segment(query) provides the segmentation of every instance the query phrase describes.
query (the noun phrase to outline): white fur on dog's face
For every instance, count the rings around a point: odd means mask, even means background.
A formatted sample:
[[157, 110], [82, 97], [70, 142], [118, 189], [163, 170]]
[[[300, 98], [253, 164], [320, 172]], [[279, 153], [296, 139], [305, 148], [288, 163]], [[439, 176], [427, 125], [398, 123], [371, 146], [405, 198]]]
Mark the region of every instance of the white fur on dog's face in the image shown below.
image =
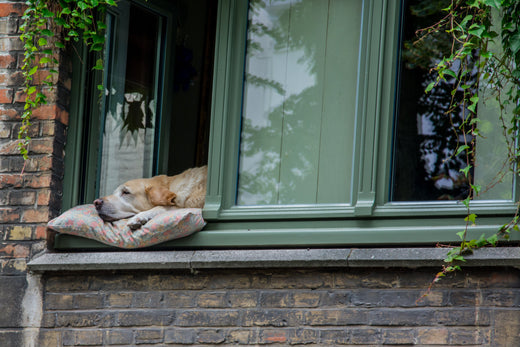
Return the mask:
[[148, 210], [156, 206], [150, 200], [148, 196], [149, 187], [156, 186], [158, 182], [153, 178], [147, 179], [137, 179], [129, 181], [121, 185], [115, 190], [113, 194], [93, 201], [101, 218], [107, 221], [113, 221], [131, 217], [138, 213]]

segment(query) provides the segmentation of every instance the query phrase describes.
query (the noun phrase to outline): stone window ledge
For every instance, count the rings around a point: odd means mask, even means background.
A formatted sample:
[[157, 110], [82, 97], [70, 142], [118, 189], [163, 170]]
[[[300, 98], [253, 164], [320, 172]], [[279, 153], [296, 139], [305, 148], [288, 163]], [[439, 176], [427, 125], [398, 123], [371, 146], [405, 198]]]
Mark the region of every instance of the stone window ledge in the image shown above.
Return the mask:
[[[204, 250], [182, 251], [142, 251], [120, 252], [91, 252], [57, 253], [46, 252], [32, 259], [28, 264], [28, 270], [35, 272], [58, 271], [127, 270], [160, 269], [186, 269], [190, 270], [205, 269], [264, 268], [296, 268], [341, 267], [351, 268], [368, 267], [382, 267], [386, 268], [397, 267], [413, 268], [424, 267], [434, 267], [442, 265], [448, 249], [438, 248], [338, 248], [334, 249], [265, 249], [243, 250]], [[466, 256], [467, 261], [463, 266], [510, 266], [520, 268], [520, 247], [479, 248], [474, 254]]]

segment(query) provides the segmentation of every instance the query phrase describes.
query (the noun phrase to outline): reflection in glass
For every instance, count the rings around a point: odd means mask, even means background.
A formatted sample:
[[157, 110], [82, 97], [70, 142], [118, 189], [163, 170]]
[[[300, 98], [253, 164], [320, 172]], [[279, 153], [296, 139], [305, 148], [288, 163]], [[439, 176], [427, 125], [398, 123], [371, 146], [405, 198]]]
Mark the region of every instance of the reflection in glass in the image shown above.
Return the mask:
[[251, 0], [250, 4], [241, 139], [239, 177], [237, 200], [238, 205], [254, 205], [344, 203], [350, 203], [355, 113], [355, 102], [362, 1], [332, 0]]
[[[430, 71], [443, 56], [451, 50], [451, 39], [447, 32], [439, 32], [430, 36], [425, 40], [417, 42], [416, 31], [438, 22], [443, 14], [442, 9], [450, 4], [449, 0], [434, 2], [427, 0], [405, 0], [403, 8], [404, 14], [404, 22], [402, 28], [398, 105], [396, 120], [396, 130], [393, 179], [391, 200], [397, 201], [455, 200], [467, 198], [469, 190], [469, 183], [461, 170], [467, 166], [465, 154], [454, 156], [457, 147], [465, 140], [456, 130], [469, 113], [461, 107], [447, 112], [452, 96], [452, 83], [442, 82], [427, 95], [424, 91], [427, 86], [435, 77]], [[499, 111], [493, 105], [480, 103], [478, 107], [478, 116], [486, 121], [481, 126], [484, 136], [476, 139], [475, 169], [470, 173], [476, 184], [487, 183], [496, 175], [505, 157], [505, 149], [498, 122], [491, 122], [489, 116]], [[506, 176], [502, 183], [481, 197], [488, 199], [511, 199], [512, 193], [511, 176]], [[475, 80], [476, 71], [467, 78]], [[485, 93], [481, 86], [479, 93]], [[460, 93], [456, 93], [454, 97], [460, 97]]]
[[[112, 60], [107, 62], [109, 67], [106, 85], [104, 128], [102, 143], [100, 189], [99, 195], [103, 196], [113, 191], [121, 182], [138, 177], [148, 177], [152, 175], [153, 165], [154, 139], [157, 110], [157, 85], [156, 76], [158, 46], [161, 20], [159, 16], [143, 8], [125, 3], [121, 3], [119, 16], [110, 15], [109, 22], [113, 31], [111, 46], [112, 53], [108, 55]], [[126, 60], [117, 58], [126, 55]], [[127, 64], [120, 64], [123, 60]]]

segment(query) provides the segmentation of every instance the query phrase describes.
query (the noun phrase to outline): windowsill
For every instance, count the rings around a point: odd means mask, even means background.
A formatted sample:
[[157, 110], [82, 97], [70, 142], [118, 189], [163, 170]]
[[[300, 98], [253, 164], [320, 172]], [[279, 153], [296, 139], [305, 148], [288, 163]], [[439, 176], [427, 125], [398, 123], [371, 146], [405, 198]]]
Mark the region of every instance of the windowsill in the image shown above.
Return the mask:
[[[152, 269], [156, 270], [179, 269], [193, 270], [204, 269], [267, 268], [297, 268], [338, 267], [350, 268], [369, 267], [402, 267], [406, 268], [435, 267], [442, 265], [447, 249], [431, 248], [352, 248], [330, 249], [285, 249], [223, 250], [165, 251], [105, 252], [67, 253], [56, 253], [46, 252], [28, 262], [28, 270], [35, 272], [59, 271], [68, 272], [73, 271], [114, 270], [135, 270]], [[463, 266], [505, 266], [520, 267], [520, 247], [499, 247], [476, 250], [474, 254], [466, 256], [467, 261]]]

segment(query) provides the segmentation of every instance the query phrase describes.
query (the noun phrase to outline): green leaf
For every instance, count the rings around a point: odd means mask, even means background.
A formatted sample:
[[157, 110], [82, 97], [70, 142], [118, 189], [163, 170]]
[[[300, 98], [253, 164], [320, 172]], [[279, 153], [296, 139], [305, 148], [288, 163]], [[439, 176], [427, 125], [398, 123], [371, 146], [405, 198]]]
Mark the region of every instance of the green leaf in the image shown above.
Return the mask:
[[427, 87], [425, 90], [425, 93], [429, 93], [434, 87], [435, 86], [435, 82], [431, 82]]
[[455, 156], [457, 156], [461, 154], [463, 152], [470, 148], [470, 146], [466, 145], [461, 145], [463, 146], [459, 146], [455, 154]]
[[472, 222], [470, 223], [475, 224], [477, 215], [475, 214], [470, 214], [463, 219], [467, 222]]
[[460, 239], [463, 240], [466, 233], [465, 231], [463, 231], [456, 233], [457, 237], [458, 235]]

